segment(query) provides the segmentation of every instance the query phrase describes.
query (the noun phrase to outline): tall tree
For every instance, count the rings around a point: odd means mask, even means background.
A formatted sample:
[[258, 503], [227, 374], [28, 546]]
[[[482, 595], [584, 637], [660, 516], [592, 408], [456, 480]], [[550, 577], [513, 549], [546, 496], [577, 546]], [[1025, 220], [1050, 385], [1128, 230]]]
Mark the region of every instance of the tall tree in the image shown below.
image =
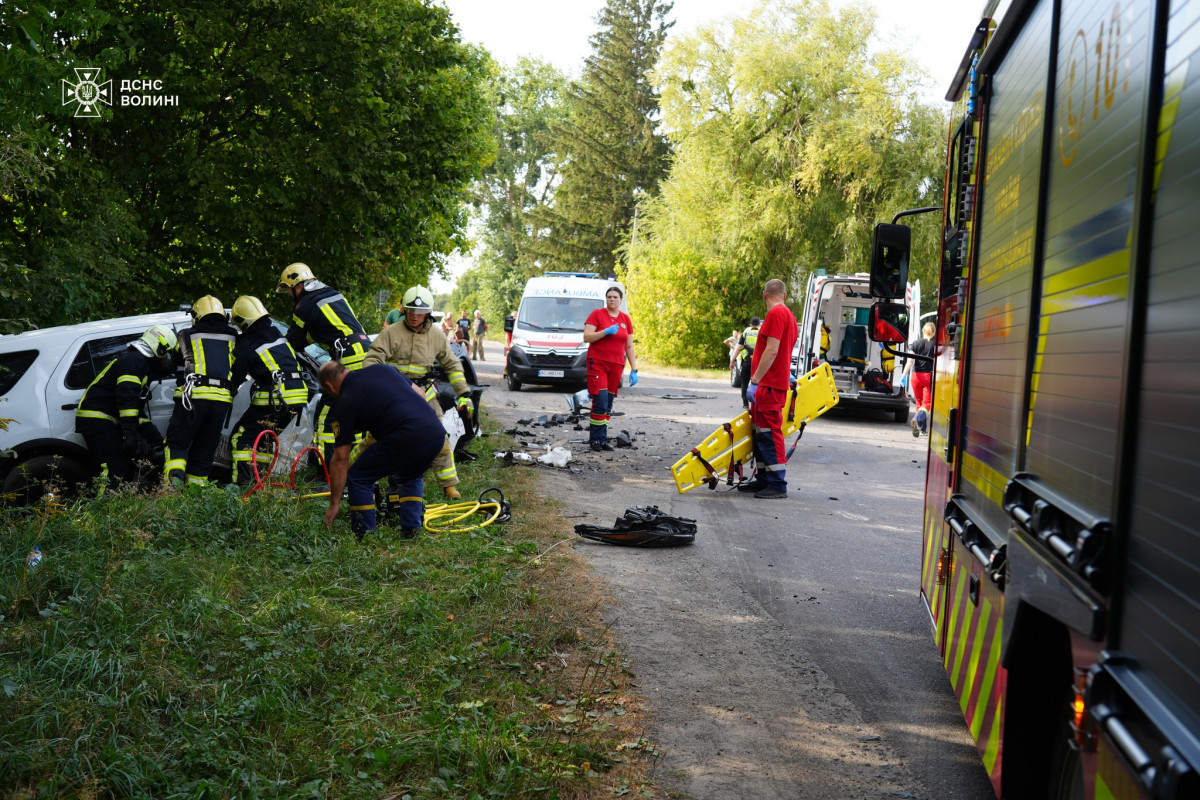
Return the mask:
[[586, 60], [583, 75], [570, 92], [568, 120], [555, 131], [562, 178], [552, 211], [539, 215], [538, 222], [551, 233], [537, 248], [545, 267], [566, 270], [595, 271], [607, 275], [615, 273], [616, 250], [631, 236], [638, 201], [654, 193], [667, 168], [668, 143], [658, 130], [659, 99], [652, 77], [671, 24], [665, 19], [673, 4], [656, 0], [608, 0], [598, 16], [599, 30], [591, 39], [592, 53]]
[[538, 271], [533, 253], [536, 240], [548, 234], [533, 223], [533, 215], [549, 204], [559, 183], [551, 130], [565, 122], [566, 77], [546, 62], [521, 58], [513, 68], [493, 75], [492, 94], [497, 109], [495, 119], [496, 159], [485, 171], [476, 191], [482, 229], [482, 244], [477, 266], [471, 268], [469, 282], [465, 275], [454, 295], [455, 301], [482, 308], [487, 319], [497, 319], [516, 309], [525, 281]]
[[[944, 154], [944, 114], [917, 101], [919, 72], [913, 63], [891, 51], [872, 46], [874, 11], [855, 5], [834, 13], [823, 0], [762, 3], [749, 17], [705, 29], [672, 45], [662, 64], [664, 119], [676, 148], [670, 172], [657, 197], [643, 201], [639, 236], [627, 250], [627, 279], [635, 315], [650, 314], [659, 334], [642, 345], [646, 355], [674, 363], [721, 363], [726, 330], [761, 308], [761, 287], [768, 277], [786, 279], [794, 305], [811, 271], [850, 272], [866, 269], [872, 226], [902, 208], [940, 203]], [[919, 226], [915, 264], [936, 264], [936, 235], [932, 226]]]
[[[0, 267], [29, 278], [19, 303], [40, 324], [167, 307], [211, 292], [228, 301], [241, 292], [270, 298], [279, 270], [290, 261], [304, 260], [326, 281], [363, 300], [385, 286], [426, 279], [463, 240], [467, 189], [491, 155], [490, 110], [483, 87], [485, 57], [462, 43], [446, 9], [418, 0], [267, 0], [247, 5], [209, 0], [184, 5], [168, 0], [63, 0], [32, 5], [29, 12], [0, 4], [0, 44], [18, 67], [12, 75], [22, 99], [0, 109], [0, 121], [21, 123], [36, 137], [46, 138], [55, 173], [32, 191], [0, 196]], [[123, 81], [155, 81], [153, 94], [178, 98], [177, 105], [102, 105], [99, 119], [78, 119], [60, 102], [60, 83], [78, 67], [100, 67], [118, 95]]]

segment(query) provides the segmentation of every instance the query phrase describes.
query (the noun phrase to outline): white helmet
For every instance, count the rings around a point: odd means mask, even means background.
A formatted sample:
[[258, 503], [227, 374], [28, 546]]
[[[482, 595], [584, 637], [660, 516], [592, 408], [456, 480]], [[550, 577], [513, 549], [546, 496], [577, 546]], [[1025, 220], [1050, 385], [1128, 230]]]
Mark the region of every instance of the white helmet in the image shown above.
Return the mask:
[[155, 358], [163, 358], [177, 347], [177, 338], [173, 329], [164, 325], [155, 325], [145, 331], [139, 340], [146, 345]]
[[407, 290], [404, 295], [402, 305], [405, 311], [413, 311], [427, 314], [432, 312], [433, 296], [429, 289], [423, 286], [418, 285]]

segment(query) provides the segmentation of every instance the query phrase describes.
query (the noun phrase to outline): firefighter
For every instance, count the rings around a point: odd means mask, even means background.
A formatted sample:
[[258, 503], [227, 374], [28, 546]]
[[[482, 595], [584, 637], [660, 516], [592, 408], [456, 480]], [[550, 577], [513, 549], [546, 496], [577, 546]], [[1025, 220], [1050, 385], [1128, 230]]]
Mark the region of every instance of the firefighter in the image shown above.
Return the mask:
[[[284, 268], [276, 292], [290, 295], [294, 300], [292, 323], [287, 334], [287, 340], [297, 352], [302, 350], [311, 342], [321, 345], [349, 371], [360, 369], [371, 342], [343, 295], [316, 279], [310, 267], [297, 261]], [[328, 418], [334, 398], [323, 392], [317, 406], [314, 423], [314, 443], [320, 450], [327, 464], [332, 453], [334, 437]]]
[[[352, 374], [334, 359], [322, 365], [318, 375], [323, 391], [339, 400], [330, 414], [336, 445], [330, 464], [330, 498], [324, 521], [328, 528], [338, 515], [344, 487], [348, 491], [351, 529], [359, 539], [377, 529], [374, 487], [382, 477], [388, 476], [395, 492], [403, 494], [388, 509], [398, 509], [401, 538], [414, 538], [423, 524], [423, 475], [445, 444], [447, 437], [439, 418], [423, 399], [424, 393], [400, 373], [384, 364], [369, 364]], [[354, 433], [362, 431], [369, 434], [356, 446]], [[387, 330], [403, 327], [398, 322]]]
[[262, 467], [270, 463], [270, 452], [255, 451], [255, 440], [263, 430], [281, 431], [304, 410], [309, 394], [293, 347], [274, 325], [261, 301], [254, 296], [239, 296], [232, 306], [232, 321], [241, 332], [235, 345], [232, 384], [238, 388], [248, 376], [253, 380], [250, 404], [236, 425], [231, 439], [231, 449], [236, 481], [239, 485], [249, 484], [253, 476], [251, 460], [256, 458]]
[[[409, 379], [419, 384], [426, 383], [426, 398], [440, 419], [442, 413], [436, 394], [436, 388], [429, 379], [430, 370], [436, 365], [441, 366], [457, 396], [457, 408], [469, 431], [473, 427], [471, 390], [464, 377], [461, 364], [450, 348], [448, 340], [431, 318], [433, 297], [428, 288], [416, 286], [407, 290], [403, 297], [404, 318], [397, 324], [389, 326], [377, 336], [364, 360], [364, 365], [389, 362]], [[447, 442], [433, 463], [435, 478], [449, 501], [461, 498], [456, 486], [458, 481], [453, 452]], [[389, 495], [389, 505], [393, 498]]]
[[115, 490], [121, 482], [138, 477], [135, 465], [148, 465], [155, 449], [163, 446], [163, 438], [146, 413], [146, 402], [149, 396], [149, 372], [153, 360], [168, 361], [177, 344], [176, 334], [169, 326], [154, 325], [106, 364], [85, 391], [76, 410], [75, 431], [82, 435], [89, 451], [101, 467], [101, 474], [110, 489]]
[[207, 483], [222, 430], [231, 410], [235, 388], [231, 382], [236, 330], [229, 324], [221, 301], [209, 294], [197, 300], [192, 309], [194, 324], [180, 332], [178, 345], [183, 364], [183, 371], [175, 391], [175, 407], [167, 430], [164, 472], [166, 481], [203, 485]]
[[740, 372], [740, 390], [744, 409], [749, 408], [747, 393], [750, 375], [751, 359], [757, 340], [761, 320], [757, 317], [752, 317], [747, 328], [743, 331], [736, 348], [731, 358], [730, 369], [738, 368]]

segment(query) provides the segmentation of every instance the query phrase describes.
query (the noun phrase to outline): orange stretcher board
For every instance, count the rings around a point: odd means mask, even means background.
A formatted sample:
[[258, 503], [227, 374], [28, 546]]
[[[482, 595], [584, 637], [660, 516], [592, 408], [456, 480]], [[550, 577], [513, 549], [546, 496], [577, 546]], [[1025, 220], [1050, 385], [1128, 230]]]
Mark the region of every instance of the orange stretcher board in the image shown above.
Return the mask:
[[[707, 437], [695, 448], [674, 464], [671, 470], [679, 493], [684, 493], [701, 486], [715, 487], [715, 482], [725, 476], [734, 464], [748, 462], [752, 451], [753, 430], [748, 410], [723, 425]], [[823, 364], [802, 376], [791, 387], [784, 405], [782, 433], [785, 437], [824, 413], [837, 404], [839, 398], [829, 363]]]

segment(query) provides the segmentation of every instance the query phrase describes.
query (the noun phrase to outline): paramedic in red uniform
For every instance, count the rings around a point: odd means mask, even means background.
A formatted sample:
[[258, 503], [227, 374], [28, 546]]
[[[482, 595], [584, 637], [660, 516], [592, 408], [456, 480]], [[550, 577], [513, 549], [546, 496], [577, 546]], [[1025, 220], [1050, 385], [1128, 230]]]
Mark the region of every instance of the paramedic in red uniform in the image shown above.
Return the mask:
[[771, 279], [764, 285], [763, 296], [768, 311], [759, 331], [753, 359], [747, 397], [751, 403], [751, 421], [754, 428], [754, 447], [756, 459], [756, 472], [753, 480], [738, 487], [739, 491], [754, 492], [755, 497], [767, 499], [783, 499], [787, 495], [785, 442], [782, 432], [782, 414], [789, 386], [791, 354], [797, 337], [797, 321], [786, 305], [786, 287], [780, 279]]
[[624, 364], [627, 359], [630, 369], [629, 383], [631, 387], [637, 384], [638, 377], [630, 317], [619, 309], [624, 295], [618, 286], [610, 286], [606, 292], [606, 306], [593, 311], [585, 321], [583, 339], [589, 346], [587, 360], [587, 389], [592, 398], [589, 443], [592, 451], [610, 451], [614, 448], [608, 444], [607, 428], [613, 401], [617, 395]]

